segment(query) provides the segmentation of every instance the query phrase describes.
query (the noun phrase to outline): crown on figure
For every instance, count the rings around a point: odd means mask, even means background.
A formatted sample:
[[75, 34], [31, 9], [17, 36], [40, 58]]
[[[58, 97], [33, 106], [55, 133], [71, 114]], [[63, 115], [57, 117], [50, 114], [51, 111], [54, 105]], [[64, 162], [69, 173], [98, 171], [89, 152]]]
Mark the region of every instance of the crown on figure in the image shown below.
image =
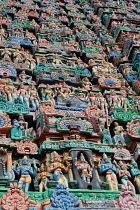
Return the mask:
[[25, 157], [24, 155], [23, 160], [27, 160], [28, 159], [26, 155]]
[[124, 165], [122, 161], [119, 161], [119, 165], [121, 166]]
[[131, 159], [131, 163], [133, 166], [136, 162], [134, 159]]
[[107, 153], [103, 153], [103, 159], [104, 159], [108, 158], [106, 154]]

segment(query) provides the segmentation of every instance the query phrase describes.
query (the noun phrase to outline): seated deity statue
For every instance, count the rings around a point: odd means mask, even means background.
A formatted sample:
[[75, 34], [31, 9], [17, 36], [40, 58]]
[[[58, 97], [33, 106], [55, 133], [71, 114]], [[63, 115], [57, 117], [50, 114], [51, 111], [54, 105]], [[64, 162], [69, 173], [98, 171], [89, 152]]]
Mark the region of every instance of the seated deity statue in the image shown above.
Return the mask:
[[26, 122], [23, 114], [19, 114], [18, 119], [19, 120], [15, 119], [13, 121], [14, 128], [11, 129], [11, 139], [16, 140], [22, 140], [23, 137], [30, 137], [30, 135], [31, 135], [33, 131], [33, 127], [29, 128], [28, 127], [28, 122]]
[[56, 66], [59, 65], [63, 65], [63, 63], [59, 58], [57, 54], [55, 57], [55, 60], [54, 58], [52, 64]]
[[32, 76], [27, 75], [25, 72], [26, 71], [22, 71], [19, 75], [19, 77], [20, 81], [24, 84], [34, 84], [35, 86], [35, 82], [32, 80]]

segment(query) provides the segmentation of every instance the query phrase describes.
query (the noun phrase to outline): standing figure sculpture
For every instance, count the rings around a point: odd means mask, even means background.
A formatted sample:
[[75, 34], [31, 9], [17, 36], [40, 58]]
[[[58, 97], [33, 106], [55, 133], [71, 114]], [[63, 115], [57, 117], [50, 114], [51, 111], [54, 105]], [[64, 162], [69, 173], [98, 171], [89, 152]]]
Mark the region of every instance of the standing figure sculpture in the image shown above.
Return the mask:
[[123, 127], [118, 124], [118, 122], [114, 122], [114, 126], [115, 126], [113, 130], [115, 134], [113, 138], [114, 143], [113, 141], [113, 143], [116, 144], [120, 144], [124, 146], [126, 145], [125, 140], [123, 136], [124, 135], [124, 131]]
[[122, 126], [120, 126], [118, 122], [114, 122], [114, 126], [115, 126], [113, 130], [115, 134], [117, 134], [121, 136], [123, 139], [124, 130]]
[[127, 169], [125, 165], [124, 165], [122, 161], [120, 161], [119, 166], [120, 166], [119, 175], [118, 173], [120, 180], [121, 178], [121, 183], [127, 187], [129, 186], [133, 192], [133, 193], [137, 193], [135, 191], [135, 187], [134, 186], [130, 181], [129, 179], [131, 179], [131, 177], [130, 173]]
[[52, 176], [53, 174], [53, 179], [56, 181], [58, 181], [58, 184], [62, 184], [61, 183], [65, 185], [68, 189], [68, 180], [66, 178], [63, 174], [63, 172], [66, 173], [68, 173], [71, 167], [71, 165], [68, 161], [67, 164], [67, 166], [66, 166], [62, 163], [61, 159], [56, 151], [55, 151], [51, 153], [51, 162], [48, 166], [48, 172], [53, 173]]
[[29, 89], [29, 100], [31, 104], [32, 108], [39, 108], [39, 98], [38, 93], [35, 86], [31, 85], [31, 87]]
[[118, 173], [119, 169], [117, 168], [116, 167], [114, 164], [112, 164], [110, 160], [104, 152], [103, 157], [103, 163], [99, 164], [101, 163], [99, 161], [98, 168], [99, 174], [105, 174], [106, 176], [106, 181], [109, 185], [109, 190], [118, 190], [118, 184], [116, 174]]
[[24, 191], [27, 192], [28, 192], [30, 184], [33, 178], [36, 176], [37, 172], [37, 165], [36, 167], [35, 162], [33, 168], [31, 165], [30, 167], [29, 160], [28, 158], [27, 160], [27, 156], [24, 156], [20, 165], [18, 166], [14, 165], [12, 168], [16, 175], [20, 178], [19, 180], [19, 184], [20, 188], [23, 188], [24, 185]]
[[39, 172], [37, 176], [37, 180], [40, 181], [39, 188], [39, 192], [43, 192], [43, 189], [45, 189], [46, 191], [47, 187], [47, 183], [49, 179], [48, 179], [51, 175], [50, 174], [47, 170], [47, 165], [46, 167], [42, 164], [40, 168], [38, 170]]
[[133, 178], [134, 176], [134, 183], [136, 187], [137, 192], [140, 193], [140, 171], [138, 167], [138, 165], [133, 158], [131, 161], [131, 163], [133, 166], [132, 170], [131, 168], [130, 171], [131, 174]]
[[79, 158], [80, 159], [75, 162], [75, 165], [80, 175], [81, 179], [82, 179], [86, 182], [88, 183], [92, 182], [90, 180], [92, 177], [92, 168], [85, 159], [84, 155], [83, 154], [82, 152]]
[[22, 84], [21, 83], [20, 88], [18, 91], [19, 98], [21, 99], [22, 103], [26, 103], [28, 106], [29, 108], [29, 102], [28, 98], [29, 100], [29, 95], [26, 89], [25, 90], [25, 86]]

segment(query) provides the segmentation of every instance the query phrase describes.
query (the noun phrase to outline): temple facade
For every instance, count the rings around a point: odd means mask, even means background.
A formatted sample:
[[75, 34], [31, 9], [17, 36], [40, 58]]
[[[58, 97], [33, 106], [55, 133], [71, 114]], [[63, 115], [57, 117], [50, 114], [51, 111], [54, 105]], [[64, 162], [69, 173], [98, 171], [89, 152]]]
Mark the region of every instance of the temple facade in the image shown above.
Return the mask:
[[0, 210], [140, 210], [140, 2], [136, 0], [132, 1], [128, 0], [36, 0], [0, 0], [0, 7]]

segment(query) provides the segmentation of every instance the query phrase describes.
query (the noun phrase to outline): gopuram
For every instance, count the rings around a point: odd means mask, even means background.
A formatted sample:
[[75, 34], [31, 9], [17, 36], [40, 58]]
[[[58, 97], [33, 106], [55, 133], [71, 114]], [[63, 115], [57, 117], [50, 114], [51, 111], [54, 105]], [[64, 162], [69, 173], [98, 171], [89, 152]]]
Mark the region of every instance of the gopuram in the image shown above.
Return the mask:
[[0, 210], [140, 210], [140, 0], [135, 0], [32, 0], [0, 0]]

